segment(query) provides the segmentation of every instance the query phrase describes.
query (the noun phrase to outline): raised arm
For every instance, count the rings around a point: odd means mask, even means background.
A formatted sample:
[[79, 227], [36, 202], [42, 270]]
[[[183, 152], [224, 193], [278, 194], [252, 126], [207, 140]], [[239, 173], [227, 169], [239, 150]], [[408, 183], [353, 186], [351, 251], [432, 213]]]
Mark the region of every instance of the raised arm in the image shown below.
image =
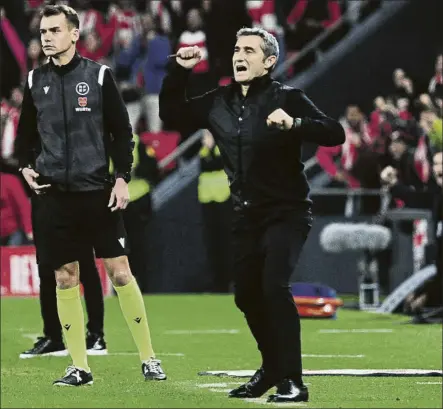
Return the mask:
[[185, 123], [194, 129], [207, 128], [207, 120], [215, 95], [216, 90], [210, 91], [200, 96], [188, 98], [186, 94], [186, 90], [188, 83], [188, 79], [193, 67], [200, 61], [201, 57], [200, 50], [196, 47], [186, 47], [178, 50], [176, 60], [171, 63], [167, 74], [163, 80], [162, 86], [159, 97], [159, 112], [160, 118], [174, 128], [178, 129]]
[[345, 133], [343, 127], [335, 120], [327, 116], [318, 108], [314, 104], [301, 90], [294, 89], [289, 92], [287, 97], [286, 104], [288, 114], [295, 118], [300, 118], [301, 121], [296, 128], [295, 132], [302, 137], [304, 141], [315, 143], [321, 146], [336, 146], [345, 143]]

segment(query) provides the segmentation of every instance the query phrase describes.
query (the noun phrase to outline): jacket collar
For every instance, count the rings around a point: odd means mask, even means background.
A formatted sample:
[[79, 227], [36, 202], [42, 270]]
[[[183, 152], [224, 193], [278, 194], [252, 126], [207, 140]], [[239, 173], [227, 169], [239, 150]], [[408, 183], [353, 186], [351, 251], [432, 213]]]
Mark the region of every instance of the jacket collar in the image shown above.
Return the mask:
[[51, 57], [49, 63], [51, 67], [56, 73], [60, 75], [64, 75], [76, 68], [80, 63], [82, 59], [82, 58], [78, 52], [76, 52], [73, 57], [67, 64], [60, 66], [55, 65]]
[[[269, 74], [267, 74], [260, 77], [258, 77], [254, 78], [251, 82], [247, 93], [247, 97], [248, 97], [255, 94], [260, 91], [267, 88], [273, 81], [273, 80]], [[234, 77], [232, 77], [233, 90], [237, 92], [243, 97], [242, 93], [241, 92], [241, 85], [235, 81]]]

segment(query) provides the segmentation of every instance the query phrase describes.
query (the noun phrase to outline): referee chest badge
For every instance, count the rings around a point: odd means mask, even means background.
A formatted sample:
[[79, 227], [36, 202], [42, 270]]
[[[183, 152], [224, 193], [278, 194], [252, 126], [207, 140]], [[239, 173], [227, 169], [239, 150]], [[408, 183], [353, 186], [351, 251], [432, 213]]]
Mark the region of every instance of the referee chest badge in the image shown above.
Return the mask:
[[79, 107], [76, 107], [75, 110], [77, 112], [91, 112], [91, 108], [87, 107], [88, 101], [87, 97], [78, 97], [78, 103]]
[[78, 103], [80, 107], [86, 107], [87, 105], [87, 97], [79, 97], [78, 99]]

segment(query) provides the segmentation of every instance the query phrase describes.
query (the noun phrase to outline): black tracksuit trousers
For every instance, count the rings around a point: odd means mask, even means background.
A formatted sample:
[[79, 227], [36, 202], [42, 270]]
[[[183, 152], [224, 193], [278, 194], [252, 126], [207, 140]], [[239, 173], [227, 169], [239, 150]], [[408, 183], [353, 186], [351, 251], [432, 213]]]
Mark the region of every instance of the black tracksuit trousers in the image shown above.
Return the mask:
[[262, 357], [262, 366], [272, 379], [280, 380], [289, 377], [301, 385], [302, 379], [302, 370], [300, 328], [300, 318], [290, 288], [289, 281], [298, 260], [312, 224], [312, 217], [302, 218], [294, 213], [270, 222], [246, 222], [246, 228], [239, 228], [234, 224], [233, 234], [235, 301], [236, 305], [244, 314], [250, 329], [256, 341]]

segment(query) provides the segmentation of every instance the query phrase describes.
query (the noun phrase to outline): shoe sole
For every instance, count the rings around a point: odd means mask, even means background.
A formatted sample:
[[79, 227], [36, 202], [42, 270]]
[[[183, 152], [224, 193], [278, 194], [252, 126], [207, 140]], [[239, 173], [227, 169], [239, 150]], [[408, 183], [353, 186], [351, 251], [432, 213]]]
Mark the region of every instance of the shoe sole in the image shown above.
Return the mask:
[[58, 386], [71, 387], [88, 386], [93, 385], [93, 381], [89, 381], [89, 382], [84, 384], [78, 385], [73, 385], [60, 382], [54, 383], [53, 386]]
[[39, 357], [49, 357], [47, 356], [61, 357], [68, 356], [68, 350], [63, 350], [61, 351], [57, 351], [41, 354], [25, 354], [23, 353], [19, 355], [19, 358], [24, 359], [34, 358]]
[[96, 356], [101, 356], [108, 355], [108, 351], [107, 349], [101, 350], [90, 349], [88, 350], [87, 351], [87, 355]]
[[281, 398], [276, 398], [275, 395], [268, 396], [267, 403], [289, 403], [294, 402], [292, 403], [301, 402], [308, 402], [309, 400], [309, 396], [301, 397], [299, 399], [295, 399], [298, 397], [293, 398], [287, 397], [289, 398], [285, 398], [279, 397]]
[[167, 379], [167, 377], [161, 378], [149, 377], [145, 377], [145, 381], [163, 381]]
[[308, 402], [308, 399], [293, 400], [289, 398], [285, 399], [273, 400], [269, 400], [268, 398], [267, 403], [291, 403], [304, 402]]

